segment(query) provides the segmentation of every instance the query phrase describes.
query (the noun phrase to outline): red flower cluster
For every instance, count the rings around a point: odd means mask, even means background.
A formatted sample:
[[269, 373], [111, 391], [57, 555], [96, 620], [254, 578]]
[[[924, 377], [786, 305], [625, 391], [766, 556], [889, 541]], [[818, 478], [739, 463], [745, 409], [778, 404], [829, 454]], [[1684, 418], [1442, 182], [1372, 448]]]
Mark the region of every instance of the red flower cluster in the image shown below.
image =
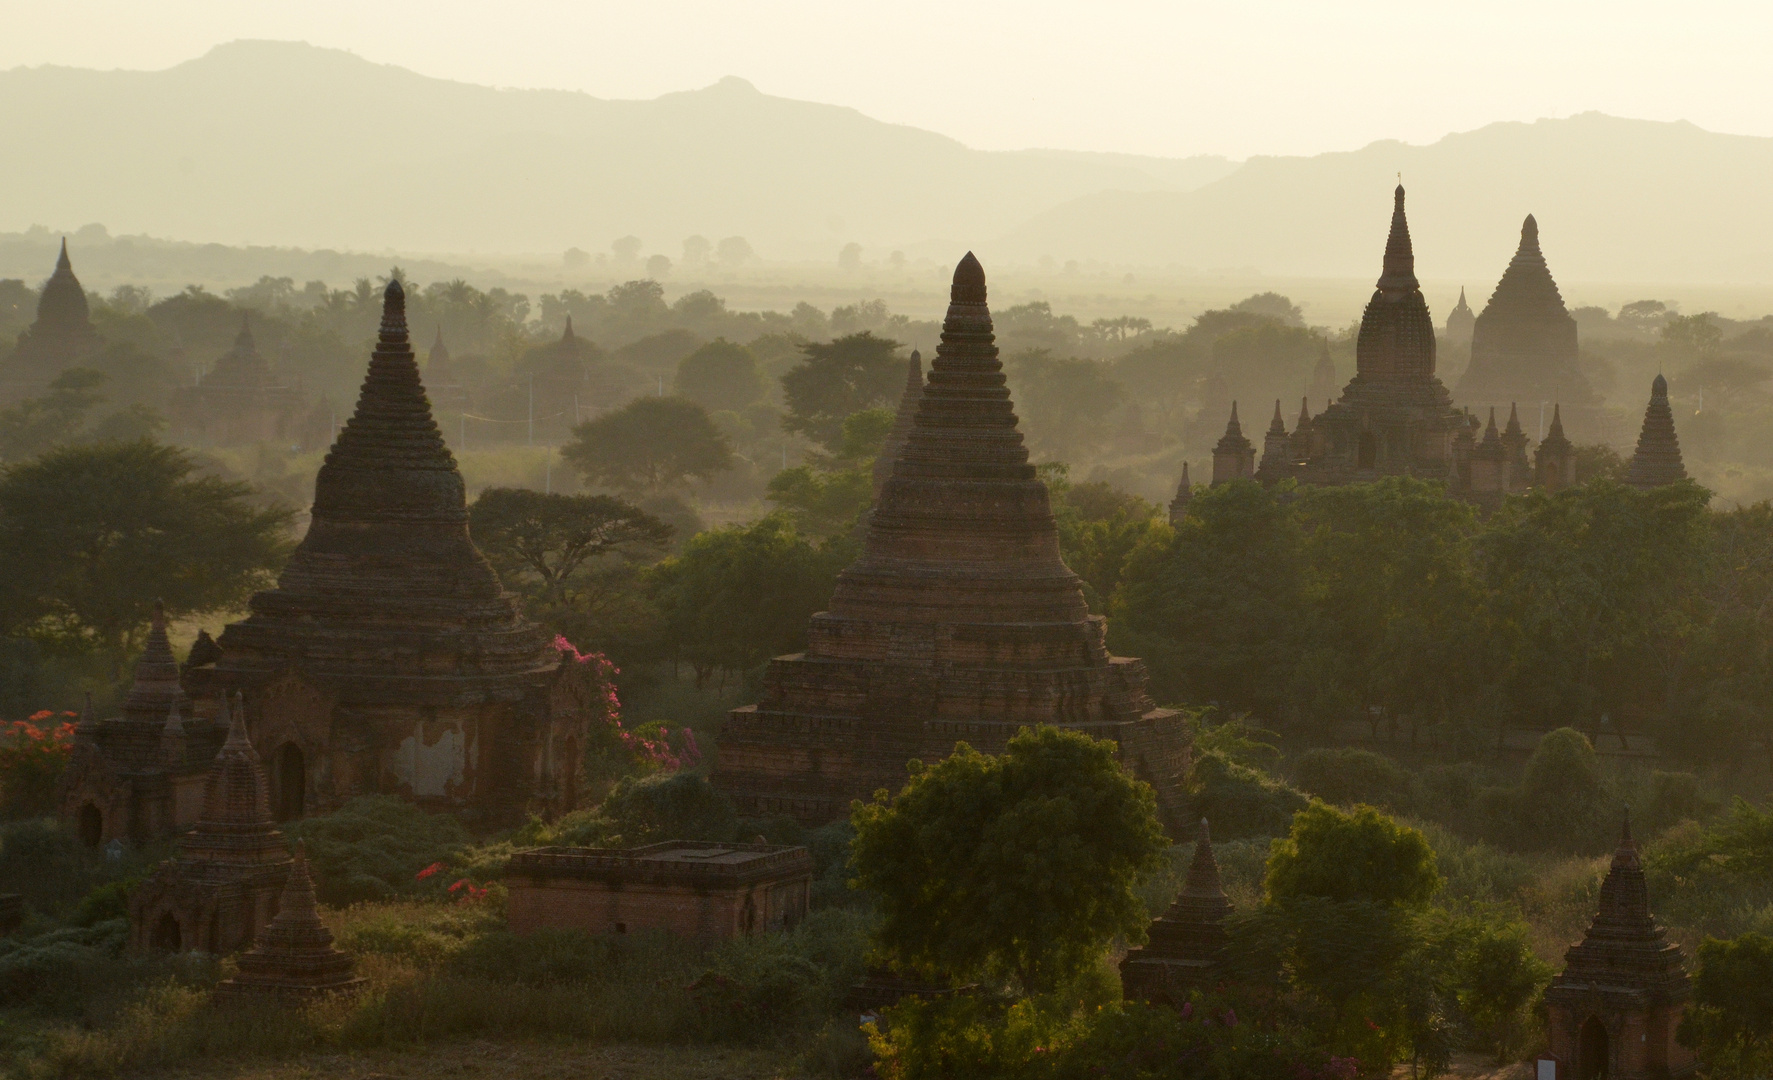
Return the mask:
[[433, 876], [439, 872], [444, 868], [444, 864], [439, 861], [431, 864], [418, 872], [415, 876], [415, 880], [425, 880]]
[[38, 813], [49, 809], [56, 784], [72, 753], [76, 713], [41, 710], [26, 720], [13, 721], [0, 727], [0, 785], [8, 811], [15, 813]]
[[446, 890], [452, 894], [459, 894], [458, 903], [466, 904], [485, 899], [488, 894], [487, 888], [476, 885], [466, 878], [461, 878]]

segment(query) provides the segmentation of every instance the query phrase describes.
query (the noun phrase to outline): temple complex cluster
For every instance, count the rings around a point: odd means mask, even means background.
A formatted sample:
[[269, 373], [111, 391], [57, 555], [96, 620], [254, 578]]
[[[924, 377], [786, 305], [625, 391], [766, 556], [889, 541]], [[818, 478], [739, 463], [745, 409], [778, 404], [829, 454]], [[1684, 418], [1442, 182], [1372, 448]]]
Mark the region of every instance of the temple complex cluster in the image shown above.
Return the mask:
[[714, 782], [750, 815], [787, 814], [816, 823], [846, 815], [850, 801], [904, 785], [907, 761], [943, 759], [961, 739], [985, 752], [999, 752], [1020, 727], [1046, 722], [1114, 741], [1128, 770], [1154, 785], [1160, 806], [1174, 824], [1182, 810], [1191, 743], [1181, 715], [1152, 705], [1141, 662], [1107, 654], [1104, 618], [1089, 614], [1079, 578], [1062, 561], [1048, 492], [1030, 463], [998, 358], [983, 269], [970, 253], [956, 268], [943, 333], [926, 381], [911, 372], [896, 429], [905, 433], [865, 527], [862, 555], [839, 576], [828, 610], [812, 616], [806, 652], [777, 658], [768, 665], [758, 703], [735, 710], [720, 735]]
[[225, 445], [301, 438], [305, 413], [301, 391], [283, 381], [259, 352], [250, 327], [250, 317], [243, 314], [241, 328], [232, 347], [193, 386], [181, 388], [174, 395], [172, 409], [175, 428], [205, 442]]
[[[1397, 190], [1381, 275], [1359, 325], [1354, 378], [1315, 416], [1307, 395], [1290, 431], [1279, 400], [1259, 450], [1243, 430], [1236, 401], [1212, 456], [1212, 483], [1251, 479], [1270, 484], [1285, 480], [1332, 486], [1401, 475], [1444, 481], [1451, 494], [1492, 506], [1504, 495], [1538, 487], [1554, 491], [1576, 484], [1576, 451], [1564, 428], [1563, 401], [1589, 419], [1599, 404], [1577, 364], [1576, 329], [1541, 253], [1535, 219], [1526, 218], [1519, 249], [1482, 314], [1472, 317], [1463, 297], [1448, 324], [1449, 339], [1471, 331], [1472, 362], [1460, 383], [1460, 398], [1479, 400], [1487, 416], [1457, 406], [1436, 374], [1436, 335], [1415, 271], [1402, 185]], [[1664, 379], [1657, 376], [1627, 482], [1640, 487], [1670, 483], [1685, 478]], [[1535, 447], [1520, 419], [1519, 401], [1551, 406], [1550, 422]], [[1320, 394], [1326, 373], [1335, 374], [1326, 349], [1313, 376], [1312, 395]], [[1186, 471], [1170, 516], [1187, 503]], [[1496, 423], [1499, 408], [1508, 410], [1503, 427]]]

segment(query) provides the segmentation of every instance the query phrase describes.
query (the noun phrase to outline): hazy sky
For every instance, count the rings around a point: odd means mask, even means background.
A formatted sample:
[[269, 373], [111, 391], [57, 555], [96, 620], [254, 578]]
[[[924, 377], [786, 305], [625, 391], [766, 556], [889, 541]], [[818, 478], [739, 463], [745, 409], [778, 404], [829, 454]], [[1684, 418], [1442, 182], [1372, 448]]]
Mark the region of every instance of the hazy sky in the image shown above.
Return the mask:
[[1226, 0], [1222, 2], [851, 0], [479, 0], [298, 0], [112, 0], [0, 0], [0, 65], [165, 68], [237, 37], [305, 40], [440, 77], [504, 86], [574, 89], [605, 97], [651, 97], [739, 74], [771, 94], [852, 106], [872, 116], [939, 131], [981, 148], [1053, 147], [1163, 154], [1299, 154], [1353, 148], [1384, 137], [1419, 143], [1497, 120], [1563, 116], [1589, 110], [1650, 119], [1687, 119], [1711, 130], [1773, 136], [1773, 4], [1702, 2], [1391, 2], [1387, 0]]

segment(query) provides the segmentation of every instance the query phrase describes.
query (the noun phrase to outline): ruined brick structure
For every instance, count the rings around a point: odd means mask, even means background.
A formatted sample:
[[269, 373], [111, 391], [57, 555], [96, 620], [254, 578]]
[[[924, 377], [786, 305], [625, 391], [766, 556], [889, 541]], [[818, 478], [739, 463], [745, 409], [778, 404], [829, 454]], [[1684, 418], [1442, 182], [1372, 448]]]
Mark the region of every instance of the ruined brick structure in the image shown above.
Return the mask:
[[310, 527], [272, 590], [253, 596], [248, 618], [228, 626], [217, 639], [220, 657], [186, 667], [186, 684], [200, 703], [217, 691], [243, 692], [248, 734], [270, 766], [272, 808], [279, 820], [337, 807], [358, 794], [395, 793], [432, 807], [507, 821], [529, 809], [571, 805], [587, 720], [595, 710], [581, 665], [565, 664], [542, 630], [525, 619], [469, 536], [463, 480], [434, 420], [408, 338], [403, 288], [396, 280], [386, 290], [380, 336], [356, 407], [319, 471]]
[[1674, 1038], [1691, 992], [1680, 947], [1670, 942], [1650, 912], [1646, 883], [1627, 815], [1619, 845], [1600, 891], [1599, 909], [1583, 940], [1566, 951], [1566, 966], [1545, 992], [1550, 1053], [1558, 1062], [1558, 1080], [1659, 1080], [1690, 1075], [1696, 1066], [1691, 1053]]
[[1655, 487], [1678, 482], [1687, 478], [1675, 429], [1666, 379], [1660, 374], [1653, 380], [1651, 397], [1647, 405], [1639, 439], [1624, 482], [1640, 488]]
[[217, 1001], [267, 998], [288, 1004], [299, 1004], [327, 995], [356, 993], [367, 981], [354, 975], [353, 959], [333, 946], [333, 936], [320, 919], [304, 852], [298, 845], [275, 915], [259, 934], [252, 948], [237, 958], [237, 974], [216, 986]]
[[578, 929], [601, 935], [657, 930], [705, 941], [725, 940], [758, 932], [791, 930], [807, 913], [813, 865], [810, 853], [804, 847], [671, 841], [633, 849], [547, 848], [517, 853], [511, 860], [505, 880], [509, 889], [508, 920], [512, 931], [522, 934], [541, 929]]
[[227, 738], [205, 778], [202, 807], [194, 827], [179, 840], [176, 857], [164, 863], [129, 896], [130, 945], [139, 950], [231, 952], [249, 945], [274, 914], [292, 862], [284, 838], [271, 820], [264, 771], [236, 707], [228, 719]]
[[16, 346], [0, 365], [0, 400], [15, 400], [40, 394], [57, 375], [99, 349], [104, 343], [92, 325], [88, 299], [73, 270], [64, 238], [54, 271], [44, 284], [33, 324], [20, 334]]
[[1212, 849], [1208, 823], [1203, 817], [1185, 885], [1168, 910], [1150, 925], [1148, 945], [1130, 950], [1119, 966], [1126, 998], [1178, 1005], [1186, 1001], [1191, 990], [1213, 988], [1228, 933], [1223, 922], [1233, 909], [1224, 892]]
[[1523, 223], [1518, 249], [1472, 329], [1470, 364], [1456, 387], [1460, 401], [1479, 408], [1517, 402], [1561, 402], [1570, 406], [1585, 421], [1599, 401], [1578, 365], [1578, 327], [1568, 311], [1540, 249], [1537, 223], [1530, 214]]
[[259, 352], [249, 324], [250, 315], [243, 315], [241, 328], [232, 347], [195, 386], [181, 388], [174, 396], [173, 411], [177, 428], [210, 444], [223, 446], [285, 439], [296, 435], [303, 415], [302, 394], [295, 388], [282, 383]]
[[1133, 774], [1152, 783], [1165, 812], [1180, 811], [1190, 746], [1182, 717], [1153, 707], [1140, 662], [1107, 654], [1104, 618], [1089, 614], [1079, 579], [1062, 561], [1048, 492], [1028, 460], [994, 341], [983, 270], [970, 253], [957, 267], [939, 346], [918, 402], [914, 423], [865, 526], [862, 555], [839, 576], [828, 609], [811, 617], [806, 652], [774, 659], [765, 672], [759, 703], [734, 710], [721, 733], [713, 781], [748, 814], [790, 814], [812, 823], [845, 816], [852, 800], [904, 785], [908, 760], [940, 761], [962, 740], [994, 754], [1024, 725], [1054, 724], [1118, 742], [1120, 758]]
[[87, 846], [96, 848], [115, 840], [138, 843], [161, 839], [194, 822], [202, 808], [205, 777], [226, 735], [226, 726], [194, 718], [167, 635], [164, 610], [156, 604], [145, 649], [136, 666], [133, 681], [118, 717], [100, 720], [92, 716], [90, 705], [78, 724], [70, 760], [58, 785], [57, 812]]

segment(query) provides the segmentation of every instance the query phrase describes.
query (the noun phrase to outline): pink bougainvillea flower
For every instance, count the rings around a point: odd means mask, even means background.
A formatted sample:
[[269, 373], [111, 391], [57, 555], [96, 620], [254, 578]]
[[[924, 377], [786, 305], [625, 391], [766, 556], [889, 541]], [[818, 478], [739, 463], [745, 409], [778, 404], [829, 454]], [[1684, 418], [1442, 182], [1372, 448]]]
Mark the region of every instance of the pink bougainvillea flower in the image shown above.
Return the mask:
[[431, 864], [418, 872], [414, 877], [418, 880], [425, 880], [435, 875], [443, 869], [444, 865], [441, 861]]

